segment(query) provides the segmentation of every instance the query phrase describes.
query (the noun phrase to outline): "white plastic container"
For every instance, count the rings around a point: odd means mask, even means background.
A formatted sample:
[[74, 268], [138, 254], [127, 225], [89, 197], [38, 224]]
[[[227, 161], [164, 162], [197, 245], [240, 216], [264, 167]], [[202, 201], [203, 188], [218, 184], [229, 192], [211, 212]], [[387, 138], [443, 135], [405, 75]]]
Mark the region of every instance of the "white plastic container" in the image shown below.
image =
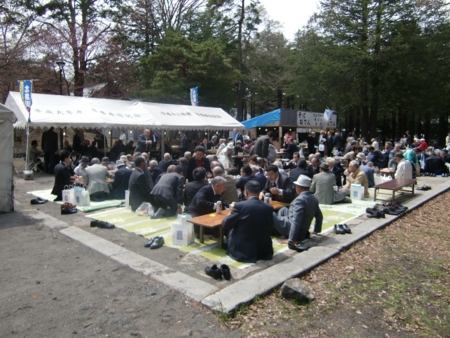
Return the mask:
[[125, 190], [125, 208], [130, 208], [129, 201], [129, 196], [130, 192], [129, 190]]
[[362, 200], [364, 196], [364, 187], [359, 184], [351, 184], [351, 191], [350, 198], [353, 200]]
[[23, 173], [23, 179], [26, 180], [34, 180], [34, 175], [32, 170], [24, 170]]
[[172, 244], [174, 245], [183, 246], [187, 246], [194, 243], [195, 241], [195, 237], [193, 224], [188, 222], [185, 222], [185, 224], [173, 223], [171, 224], [172, 238]]

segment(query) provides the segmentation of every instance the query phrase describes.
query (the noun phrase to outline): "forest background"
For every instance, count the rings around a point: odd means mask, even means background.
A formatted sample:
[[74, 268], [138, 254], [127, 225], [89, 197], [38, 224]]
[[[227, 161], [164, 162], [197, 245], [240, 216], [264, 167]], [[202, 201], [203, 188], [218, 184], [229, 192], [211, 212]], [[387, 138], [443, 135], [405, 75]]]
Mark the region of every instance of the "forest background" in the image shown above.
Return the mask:
[[25, 0], [0, 0], [0, 102], [5, 102], [9, 90], [18, 90], [17, 79], [34, 79], [34, 92], [60, 94], [60, 76], [56, 60], [64, 60], [62, 92], [67, 95], [139, 100], [178, 104], [189, 104], [189, 88], [199, 87], [199, 101], [202, 106], [221, 107], [239, 120], [257, 116], [278, 108], [287, 108], [321, 112], [327, 107], [338, 112], [340, 128], [354, 131], [367, 138], [378, 136], [397, 139], [407, 130], [442, 143], [449, 129], [450, 91], [450, 23], [448, 0], [321, 0], [317, 11], [310, 19], [308, 25], [299, 30], [291, 42], [281, 32], [280, 23], [270, 20], [270, 15], [257, 0], [56, 0], [47, 1]]

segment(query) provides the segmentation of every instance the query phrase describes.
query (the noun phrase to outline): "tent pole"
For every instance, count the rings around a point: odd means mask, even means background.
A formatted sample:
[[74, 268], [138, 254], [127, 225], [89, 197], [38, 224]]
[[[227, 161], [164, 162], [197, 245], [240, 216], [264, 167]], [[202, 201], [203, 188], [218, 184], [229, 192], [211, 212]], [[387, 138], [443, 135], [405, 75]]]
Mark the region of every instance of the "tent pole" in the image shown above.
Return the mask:
[[164, 148], [165, 144], [164, 139], [164, 131], [162, 131], [161, 136], [161, 161], [164, 157], [163, 158], [164, 153]]
[[27, 122], [26, 131], [26, 145], [25, 162], [25, 169], [23, 170], [28, 170], [28, 156], [29, 140], [29, 125]]
[[279, 138], [280, 152], [281, 150], [283, 145], [282, 141], [283, 137], [282, 132], [282, 126], [279, 126]]

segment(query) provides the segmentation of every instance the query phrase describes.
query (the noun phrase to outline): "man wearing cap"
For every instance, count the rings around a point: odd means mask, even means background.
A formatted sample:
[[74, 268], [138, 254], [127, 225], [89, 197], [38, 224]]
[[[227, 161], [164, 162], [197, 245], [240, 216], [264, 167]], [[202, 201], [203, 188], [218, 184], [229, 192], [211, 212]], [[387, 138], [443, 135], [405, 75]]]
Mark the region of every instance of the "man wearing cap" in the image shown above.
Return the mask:
[[150, 136], [150, 131], [149, 129], [145, 129], [143, 133], [144, 134], [139, 135], [137, 142], [137, 146], [136, 147], [135, 152], [141, 152], [139, 153], [145, 152], [149, 152], [151, 149], [153, 141], [152, 140]]
[[110, 187], [106, 181], [106, 177], [113, 178], [115, 177], [109, 172], [108, 168], [100, 164], [100, 160], [97, 158], [93, 158], [91, 161], [91, 166], [86, 168], [86, 173], [83, 177], [84, 182], [87, 186], [87, 190], [89, 191], [91, 201], [103, 201], [109, 197], [110, 191]]
[[179, 132], [180, 140], [179, 150], [180, 158], [188, 149], [189, 141], [183, 130], [180, 130]]
[[88, 157], [82, 156], [79, 162], [79, 164], [74, 170], [75, 174], [80, 177], [83, 177], [86, 173], [86, 169], [88, 166], [89, 162], [90, 162]]
[[397, 168], [395, 174], [395, 179], [400, 179], [398, 178], [407, 179], [412, 179], [412, 166], [410, 162], [404, 159], [402, 152], [399, 152], [395, 154], [395, 159], [397, 163]]
[[269, 232], [272, 227], [273, 219], [272, 214], [274, 209], [269, 205], [262, 202], [258, 197], [261, 191], [261, 187], [257, 181], [251, 180], [245, 184], [244, 193], [246, 200], [242, 202], [236, 203], [234, 208], [230, 214], [222, 221], [222, 225], [227, 234], [227, 255], [236, 260], [242, 262], [255, 263], [259, 260], [268, 260], [272, 259], [273, 253], [272, 241]]
[[279, 173], [279, 168], [275, 165], [270, 165], [267, 169], [267, 175], [268, 179], [266, 183], [265, 187], [260, 197], [262, 199], [264, 198], [263, 194], [271, 194], [273, 200], [289, 203], [295, 198], [295, 192], [293, 184], [291, 178], [284, 174]]
[[283, 236], [289, 238], [288, 245], [290, 249], [298, 251], [303, 251], [308, 248], [299, 245], [300, 242], [308, 238], [309, 238], [309, 229], [313, 219], [315, 217], [314, 233], [320, 233], [322, 228], [323, 215], [319, 207], [319, 203], [317, 199], [310, 191], [311, 183], [311, 179], [304, 175], [300, 175], [297, 180], [294, 182], [297, 195], [298, 195], [290, 205], [289, 209], [284, 207], [279, 210], [278, 215], [274, 212], [274, 228]]
[[364, 197], [369, 197], [368, 186], [368, 181], [366, 176], [362, 170], [360, 169], [360, 165], [358, 161], [354, 160], [349, 163], [348, 169], [349, 173], [347, 177], [347, 181], [346, 184], [339, 190], [347, 196], [350, 196], [350, 189], [352, 184], [359, 184], [364, 187]]
[[125, 199], [125, 190], [128, 190], [129, 180], [132, 173], [121, 160], [116, 160], [116, 167], [117, 169], [115, 173], [114, 180], [110, 187], [112, 191], [112, 199]]
[[329, 165], [326, 163], [322, 163], [319, 167], [321, 172], [313, 177], [311, 186], [310, 191], [318, 200], [319, 204], [331, 204], [343, 202], [352, 202], [345, 195], [337, 191], [335, 191], [334, 187], [336, 184], [336, 180], [334, 175], [329, 172]]

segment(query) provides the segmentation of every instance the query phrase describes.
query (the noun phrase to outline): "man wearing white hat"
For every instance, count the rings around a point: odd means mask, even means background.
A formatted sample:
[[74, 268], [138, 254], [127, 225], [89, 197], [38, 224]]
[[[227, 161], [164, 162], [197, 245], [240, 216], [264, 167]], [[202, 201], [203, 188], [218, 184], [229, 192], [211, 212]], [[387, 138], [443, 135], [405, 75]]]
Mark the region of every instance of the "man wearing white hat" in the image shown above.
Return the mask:
[[313, 218], [315, 218], [314, 233], [321, 233], [323, 217], [317, 198], [310, 192], [310, 188], [312, 180], [305, 175], [300, 175], [294, 183], [298, 195], [290, 205], [289, 209], [285, 207], [279, 210], [278, 215], [274, 213], [274, 228], [283, 236], [289, 238], [288, 247], [293, 250], [300, 252], [308, 249], [308, 247], [301, 246], [299, 243], [309, 237], [309, 229]]

